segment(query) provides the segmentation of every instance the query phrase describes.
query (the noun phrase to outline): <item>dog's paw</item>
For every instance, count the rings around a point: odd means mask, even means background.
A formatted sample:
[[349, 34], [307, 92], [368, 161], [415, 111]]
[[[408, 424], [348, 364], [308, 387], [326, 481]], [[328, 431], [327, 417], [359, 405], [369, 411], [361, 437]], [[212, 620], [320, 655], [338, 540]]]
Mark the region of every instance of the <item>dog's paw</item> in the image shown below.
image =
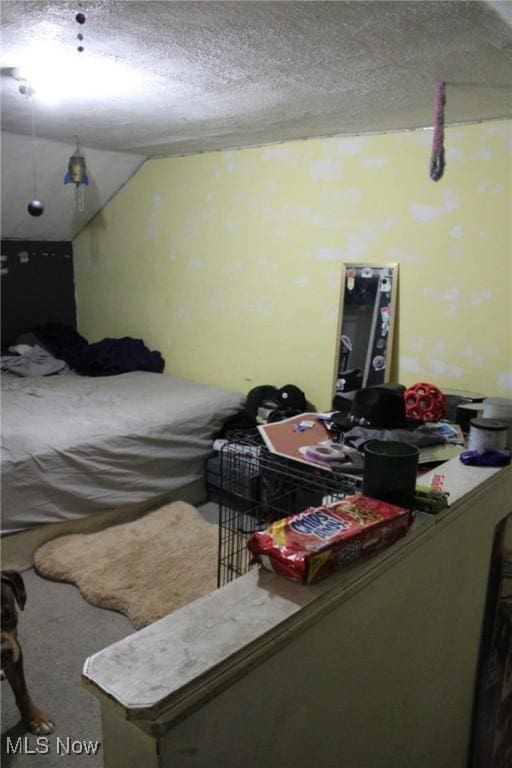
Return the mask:
[[47, 718], [42, 713], [38, 713], [28, 724], [30, 732], [36, 735], [44, 735], [52, 733], [54, 730], [54, 723]]

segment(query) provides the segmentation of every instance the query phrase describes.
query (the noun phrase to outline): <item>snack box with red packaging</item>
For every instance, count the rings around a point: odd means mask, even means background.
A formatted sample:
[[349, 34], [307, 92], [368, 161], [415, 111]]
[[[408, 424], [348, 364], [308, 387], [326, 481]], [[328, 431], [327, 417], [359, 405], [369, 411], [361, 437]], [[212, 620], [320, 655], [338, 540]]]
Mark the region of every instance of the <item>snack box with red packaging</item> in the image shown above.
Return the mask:
[[253, 557], [252, 562], [259, 562], [268, 569], [278, 574], [305, 584], [316, 582], [338, 568], [367, 554], [387, 546], [406, 534], [413, 520], [412, 510], [394, 505], [358, 493], [331, 504], [313, 507], [275, 522], [265, 530], [254, 533], [246, 544]]

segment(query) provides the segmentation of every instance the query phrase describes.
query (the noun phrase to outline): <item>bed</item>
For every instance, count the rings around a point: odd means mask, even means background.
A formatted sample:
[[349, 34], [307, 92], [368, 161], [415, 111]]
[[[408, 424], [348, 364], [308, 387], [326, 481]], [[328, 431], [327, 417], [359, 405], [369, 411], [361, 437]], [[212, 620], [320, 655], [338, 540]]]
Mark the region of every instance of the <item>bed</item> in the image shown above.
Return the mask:
[[203, 478], [205, 460], [212, 449], [212, 436], [243, 404], [244, 396], [217, 387], [160, 374], [137, 371], [116, 376], [85, 377], [74, 374], [24, 378], [7, 374], [2, 376], [2, 535], [24, 531], [43, 524], [70, 521], [112, 508], [128, 507], [158, 499]]

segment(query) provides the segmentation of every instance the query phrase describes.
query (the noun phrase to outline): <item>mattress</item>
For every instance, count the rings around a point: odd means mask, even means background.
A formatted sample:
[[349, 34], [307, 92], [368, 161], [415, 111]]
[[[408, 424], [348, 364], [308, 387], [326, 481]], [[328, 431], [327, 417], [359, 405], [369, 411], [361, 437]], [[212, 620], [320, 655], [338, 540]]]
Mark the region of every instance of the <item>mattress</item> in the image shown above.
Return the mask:
[[212, 437], [226, 419], [242, 406], [245, 398], [239, 393], [200, 383], [154, 373], [135, 372], [115, 376], [90, 378], [74, 375], [23, 378], [2, 375], [2, 534], [21, 531], [43, 523], [71, 520], [102, 510], [149, 501], [203, 477], [205, 460], [212, 449]]

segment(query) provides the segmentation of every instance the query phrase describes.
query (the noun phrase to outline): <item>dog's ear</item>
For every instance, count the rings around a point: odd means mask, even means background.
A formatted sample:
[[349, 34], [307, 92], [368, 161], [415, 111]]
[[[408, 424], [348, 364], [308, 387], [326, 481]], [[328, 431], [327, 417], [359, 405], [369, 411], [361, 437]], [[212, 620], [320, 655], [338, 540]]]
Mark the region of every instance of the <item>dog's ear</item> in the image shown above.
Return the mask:
[[21, 610], [23, 610], [26, 602], [26, 593], [24, 583], [21, 575], [18, 571], [12, 570], [2, 570], [1, 575], [2, 580], [12, 589], [14, 596]]

